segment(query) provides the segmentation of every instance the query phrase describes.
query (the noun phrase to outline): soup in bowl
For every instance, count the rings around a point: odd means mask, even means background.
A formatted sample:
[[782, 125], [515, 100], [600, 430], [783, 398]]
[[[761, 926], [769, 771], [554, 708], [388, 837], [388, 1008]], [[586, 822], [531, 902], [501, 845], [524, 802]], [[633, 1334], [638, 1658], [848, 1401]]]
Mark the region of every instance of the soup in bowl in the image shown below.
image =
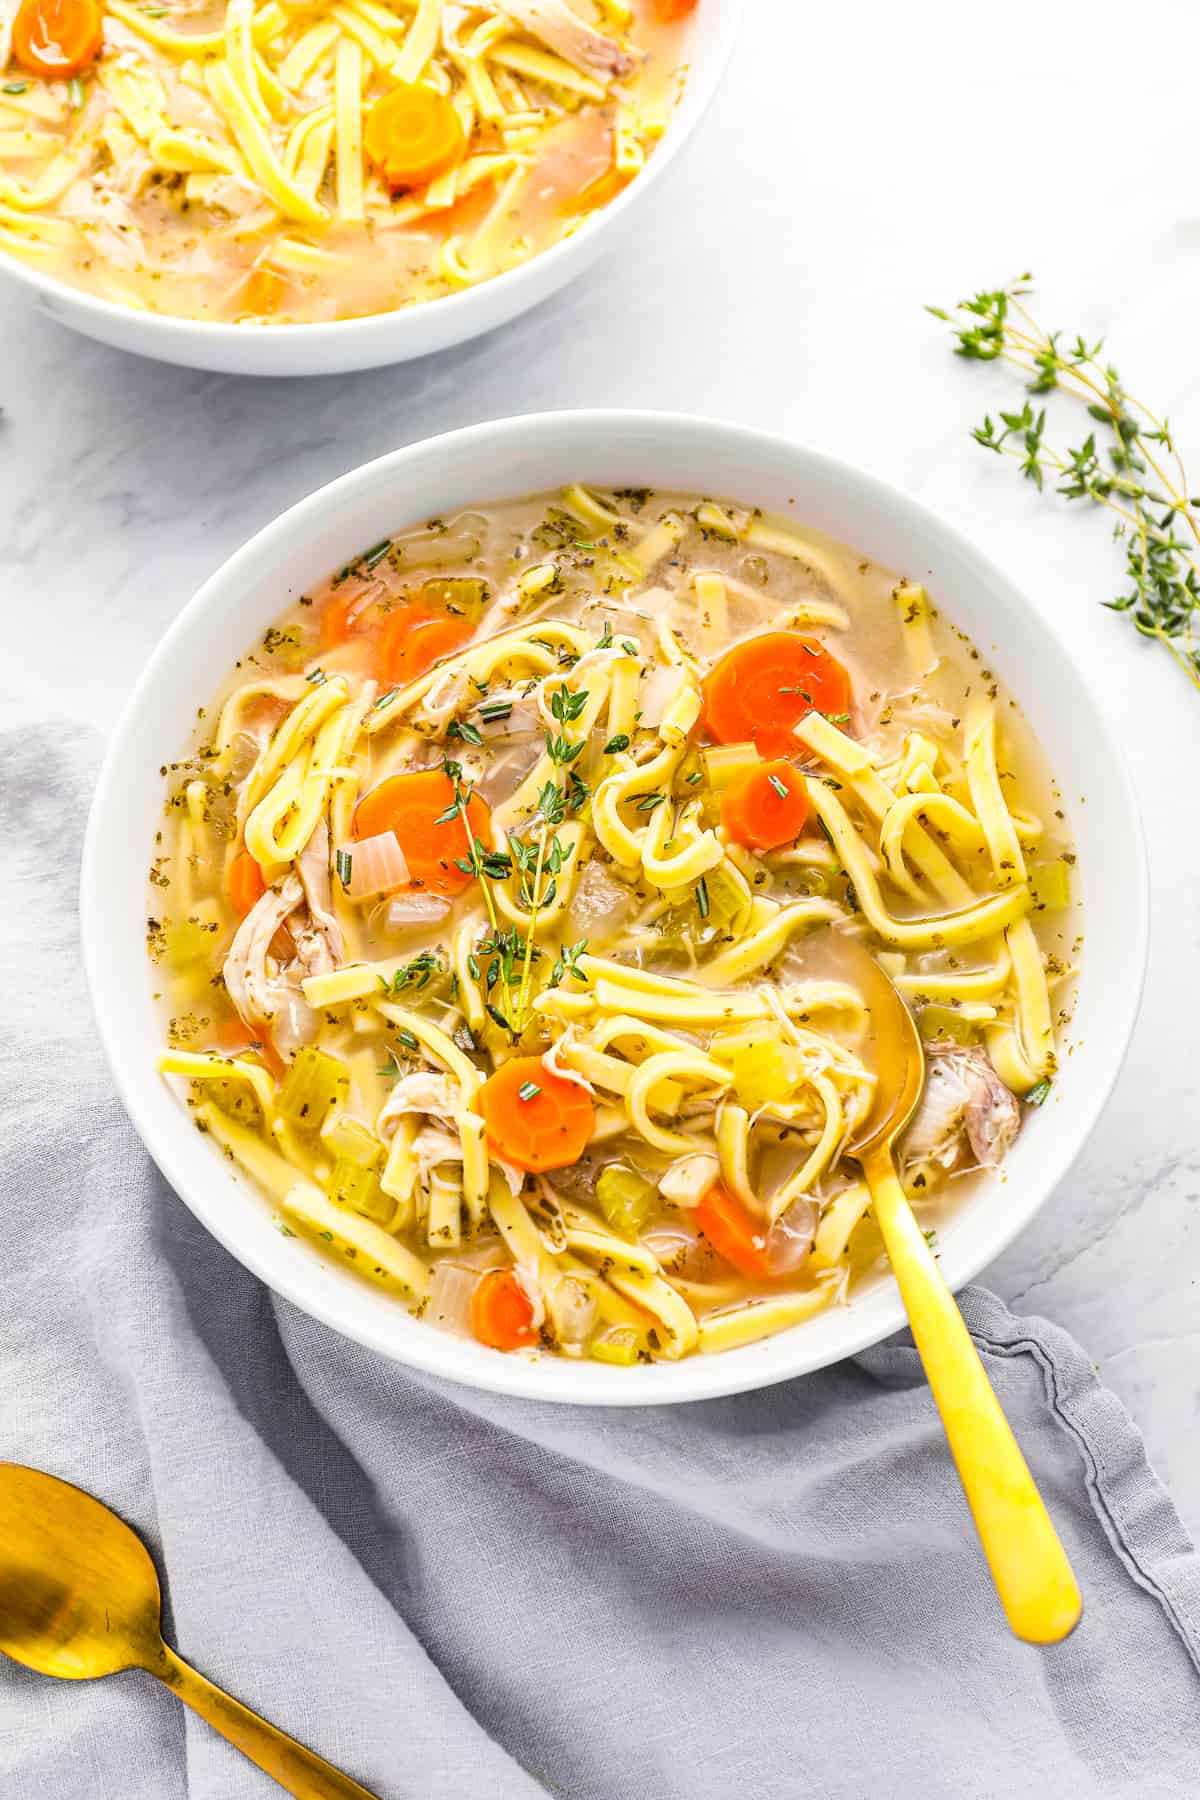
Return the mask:
[[[31, 272], [147, 319], [168, 318], [213, 330], [169, 334], [179, 345], [281, 335], [317, 325], [353, 324], [467, 297], [577, 239], [652, 168], [690, 82], [693, 34], [701, 44], [699, 88], [682, 121], [706, 98], [712, 20], [693, 33], [693, 0], [522, 1], [506, 7], [409, 0], [395, 9], [366, 0], [334, 6], [256, 5], [249, 0], [148, 8], [111, 0], [22, 0], [0, 53], [0, 249]], [[355, 334], [420, 351], [469, 332], [468, 310], [492, 323], [509, 314], [499, 294], [492, 306], [454, 308], [458, 321]], [[302, 342], [287, 350], [248, 350], [224, 367], [306, 369]], [[339, 353], [330, 346], [312, 367], [360, 366], [347, 333]]]
[[[683, 446], [710, 428], [666, 424], [666, 451], [626, 446], [631, 483], [598, 478], [611, 424], [481, 428], [576, 448], [566, 486], [489, 501], [456, 454], [452, 503], [394, 527], [333, 565], [310, 560], [256, 589], [262, 630], [226, 647], [190, 743], [173, 745], [141, 911], [143, 1016], [139, 1100], [156, 1064], [164, 1087], [151, 1108], [175, 1155], [185, 1137], [226, 1232], [270, 1228], [325, 1317], [410, 1359], [495, 1386], [568, 1398], [655, 1399], [740, 1386], [817, 1361], [897, 1320], [868, 1192], [847, 1150], [874, 1090], [869, 1018], [854, 971], [865, 947], [914, 1009], [927, 1051], [926, 1091], [899, 1153], [903, 1180], [948, 1263], [961, 1221], [1023, 1215], [1012, 1186], [1065, 1112], [1095, 1099], [1074, 1087], [1094, 928], [1078, 785], [1008, 688], [1002, 656], [971, 638], [929, 555], [885, 554], [887, 497], [861, 486], [856, 543], [820, 486], [862, 483], [802, 457], [788, 482], [789, 452], [733, 433], [738, 480], [709, 484]], [[348, 480], [376, 489], [361, 518], [380, 521], [379, 466]]]

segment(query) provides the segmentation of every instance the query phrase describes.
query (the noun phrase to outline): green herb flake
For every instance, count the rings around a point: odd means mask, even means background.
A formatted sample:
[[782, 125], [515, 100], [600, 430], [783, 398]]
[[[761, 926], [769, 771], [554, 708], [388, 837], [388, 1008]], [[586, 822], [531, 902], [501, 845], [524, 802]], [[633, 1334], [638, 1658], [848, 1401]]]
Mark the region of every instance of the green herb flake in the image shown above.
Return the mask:
[[617, 754], [628, 749], [631, 741], [629, 734], [621, 732], [613, 735], [604, 746], [604, 754]]
[[352, 854], [345, 850], [337, 850], [335, 857], [335, 866], [338, 877], [344, 889], [348, 889], [351, 880], [353, 861]]
[[1045, 1101], [1051, 1090], [1051, 1083], [1048, 1078], [1043, 1078], [1024, 1096], [1027, 1104], [1040, 1107]]
[[785, 799], [789, 797], [789, 790], [784, 782], [774, 773], [768, 774], [768, 780], [773, 789], [780, 797]]
[[532, 1081], [525, 1081], [518, 1090], [518, 1098], [524, 1102], [530, 1102], [542, 1091], [540, 1085]]

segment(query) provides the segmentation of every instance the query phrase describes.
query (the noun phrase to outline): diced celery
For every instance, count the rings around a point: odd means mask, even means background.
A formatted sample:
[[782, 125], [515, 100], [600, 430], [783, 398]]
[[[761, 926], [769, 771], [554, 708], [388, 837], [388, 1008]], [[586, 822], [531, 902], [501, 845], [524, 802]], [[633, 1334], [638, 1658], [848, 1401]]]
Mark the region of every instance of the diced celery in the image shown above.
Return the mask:
[[340, 1157], [335, 1164], [329, 1186], [329, 1195], [332, 1200], [380, 1223], [390, 1219], [394, 1210], [394, 1204], [382, 1191], [376, 1172]]
[[955, 1009], [937, 1004], [929, 1004], [920, 1009], [917, 1019], [919, 1032], [925, 1043], [945, 1038], [963, 1045], [976, 1041], [977, 1033], [969, 1022], [963, 1019]]
[[375, 1169], [383, 1159], [384, 1147], [378, 1138], [359, 1120], [343, 1112], [331, 1112], [324, 1121], [320, 1133], [322, 1141], [336, 1157], [365, 1169]]
[[1031, 870], [1030, 883], [1037, 904], [1044, 909], [1053, 911], [1064, 910], [1070, 905], [1071, 898], [1069, 870], [1067, 864], [1060, 859], [1036, 866]]
[[214, 1079], [203, 1084], [207, 1098], [226, 1115], [252, 1128], [262, 1125], [262, 1111], [255, 1093], [246, 1081], [238, 1079]]
[[341, 1060], [313, 1047], [306, 1047], [298, 1053], [283, 1082], [278, 1095], [278, 1111], [290, 1122], [311, 1130], [319, 1130], [332, 1108], [345, 1102], [350, 1086], [349, 1070]]
[[601, 1169], [596, 1182], [596, 1195], [603, 1215], [613, 1229], [632, 1239], [636, 1237], [649, 1218], [656, 1191], [655, 1185], [642, 1175], [625, 1164], [612, 1162]]
[[263, 647], [272, 660], [275, 671], [294, 672], [303, 669], [315, 652], [315, 640], [296, 622], [286, 627], [268, 629], [263, 641]]
[[744, 879], [738, 876], [727, 863], [723, 862], [708, 872], [705, 878], [708, 906], [707, 921], [719, 928], [727, 928], [737, 935], [741, 935], [747, 927], [754, 897]]
[[828, 875], [818, 867], [804, 866], [788, 870], [788, 883], [790, 887], [807, 896], [828, 896], [831, 884]]
[[770, 1040], [748, 1046], [735, 1052], [732, 1058], [733, 1083], [738, 1101], [751, 1110], [770, 1103], [783, 1101], [794, 1091], [803, 1074], [803, 1060], [795, 1049]]
[[185, 919], [168, 921], [164, 928], [163, 938], [167, 960], [173, 967], [184, 968], [213, 955], [217, 941], [217, 932], [214, 924], [196, 915]]
[[713, 746], [702, 749], [701, 756], [709, 784], [715, 790], [721, 790], [738, 777], [747, 773], [762, 760], [754, 743], [748, 742]]
[[605, 1363], [623, 1366], [633, 1366], [639, 1359], [639, 1348], [638, 1335], [631, 1327], [614, 1327], [592, 1340], [589, 1346], [589, 1355], [594, 1359]]
[[481, 617], [488, 597], [488, 585], [483, 579], [472, 577], [434, 577], [423, 582], [421, 592], [425, 598], [444, 605], [474, 623]]

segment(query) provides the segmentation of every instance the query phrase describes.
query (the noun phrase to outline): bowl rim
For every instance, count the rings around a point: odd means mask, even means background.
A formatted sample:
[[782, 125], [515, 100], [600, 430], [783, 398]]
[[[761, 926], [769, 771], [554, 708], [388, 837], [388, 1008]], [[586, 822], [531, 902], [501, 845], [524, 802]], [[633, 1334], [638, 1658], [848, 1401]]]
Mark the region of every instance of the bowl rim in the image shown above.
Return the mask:
[[662, 176], [690, 140], [716, 94], [731, 58], [744, 0], [717, 0], [710, 49], [698, 61], [689, 56], [687, 79], [658, 146], [636, 178], [616, 198], [590, 215], [574, 233], [512, 268], [462, 290], [411, 306], [351, 318], [298, 324], [267, 323], [250, 327], [233, 322], [193, 319], [183, 315], [142, 311], [71, 284], [0, 248], [0, 273], [92, 320], [145, 328], [147, 339], [156, 338], [155, 357], [170, 362], [170, 343], [215, 349], [256, 342], [273, 345], [335, 347], [350, 355], [362, 341], [418, 329], [404, 323], [415, 318], [425, 322], [431, 348], [414, 354], [430, 354], [483, 333], [523, 310], [519, 302], [505, 311], [505, 302], [536, 269], [546, 285], [544, 293], [531, 296], [530, 307], [568, 280], [574, 261], [586, 260], [600, 234], [627, 214]]
[[150, 1113], [149, 1096], [160, 1075], [125, 1048], [116, 1027], [118, 991], [114, 988], [112, 1014], [106, 1009], [107, 950], [101, 917], [102, 845], [111, 820], [119, 819], [124, 778], [146, 701], [173, 666], [177, 646], [221, 595], [248, 591], [247, 578], [279, 563], [298, 528], [328, 519], [358, 491], [385, 480], [395, 486], [401, 511], [406, 466], [438, 459], [451, 466], [456, 454], [481, 445], [513, 451], [558, 433], [619, 439], [646, 431], [667, 454], [706, 439], [730, 459], [731, 475], [740, 449], [806, 465], [804, 477], [846, 487], [906, 517], [924, 540], [966, 563], [977, 577], [1002, 590], [1017, 613], [1048, 638], [1075, 678], [1073, 712], [1087, 716], [1091, 739], [1104, 749], [1126, 840], [1123, 963], [1107, 983], [1102, 1077], [1072, 1101], [1076, 1117], [1068, 1141], [1038, 1166], [1037, 1198], [988, 1207], [986, 1241], [966, 1252], [950, 1233], [941, 1253], [942, 1273], [955, 1292], [1013, 1244], [1061, 1182], [1090, 1138], [1125, 1060], [1140, 1005], [1149, 943], [1149, 876], [1140, 810], [1121, 745], [1057, 627], [971, 540], [903, 489], [850, 462], [783, 435], [709, 417], [647, 410], [602, 408], [518, 415], [480, 423], [417, 441], [358, 466], [300, 499], [248, 539], [209, 576], [168, 626], [135, 683], [108, 743], [89, 812], [80, 873], [80, 926], [85, 974], [103, 1049], [118, 1093], [146, 1149], [176, 1193], [224, 1248], [275, 1292], [333, 1330], [409, 1368], [480, 1390], [551, 1402], [619, 1407], [682, 1403], [748, 1391], [813, 1372], [881, 1342], [907, 1323], [897, 1288], [884, 1279], [880, 1304], [852, 1303], [837, 1316], [846, 1321], [833, 1353], [806, 1351], [809, 1327], [797, 1326], [764, 1342], [792, 1347], [778, 1368], [746, 1364], [747, 1349], [661, 1362], [629, 1371], [588, 1363], [586, 1392], [570, 1391], [579, 1365], [562, 1358], [485, 1355], [469, 1372], [445, 1366], [455, 1340], [429, 1327], [398, 1343], [333, 1298], [299, 1293], [288, 1271], [226, 1229], [220, 1205], [181, 1173], [183, 1132], [192, 1128], [182, 1107], [174, 1124], [161, 1130]]

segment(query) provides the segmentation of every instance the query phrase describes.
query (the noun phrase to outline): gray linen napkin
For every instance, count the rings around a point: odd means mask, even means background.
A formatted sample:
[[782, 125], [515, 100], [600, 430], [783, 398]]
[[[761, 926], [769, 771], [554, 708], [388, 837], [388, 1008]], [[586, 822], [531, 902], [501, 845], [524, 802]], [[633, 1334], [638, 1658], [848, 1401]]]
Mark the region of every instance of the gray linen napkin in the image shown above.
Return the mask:
[[[1127, 1417], [1065, 1333], [971, 1289], [964, 1311], [1062, 1533], [1087, 1597], [1083, 1623], [1067, 1644], [1045, 1654], [1014, 1643], [1003, 1627], [912, 1347], [903, 1339], [821, 1374], [760, 1393], [690, 1407], [626, 1413], [559, 1409], [472, 1393], [416, 1376], [340, 1339], [274, 1297], [206, 1235], [152, 1167], [111, 1092], [89, 1014], [76, 947], [76, 851], [100, 745], [71, 725], [0, 740], [0, 960], [4, 1247], [0, 1312], [1, 1452], [74, 1480], [112, 1504], [146, 1536], [165, 1579], [167, 1636], [205, 1672], [391, 1800], [491, 1799], [856, 1800], [1195, 1795], [1200, 1773], [1200, 1565]], [[0, 1659], [0, 1795], [15, 1800], [263, 1800], [279, 1791], [143, 1675], [56, 1684]]]

